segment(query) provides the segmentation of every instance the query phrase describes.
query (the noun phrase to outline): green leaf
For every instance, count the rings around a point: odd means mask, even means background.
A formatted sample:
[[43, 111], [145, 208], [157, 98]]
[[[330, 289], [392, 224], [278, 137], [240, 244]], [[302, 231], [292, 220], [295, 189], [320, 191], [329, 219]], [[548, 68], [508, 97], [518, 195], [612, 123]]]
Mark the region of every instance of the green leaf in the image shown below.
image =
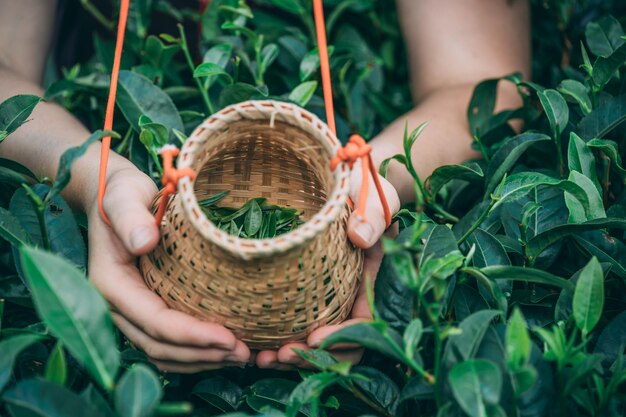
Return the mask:
[[450, 336], [444, 350], [443, 361], [447, 368], [450, 368], [458, 362], [466, 361], [469, 359], [474, 358], [491, 323], [494, 318], [500, 315], [500, 312], [496, 310], [482, 310], [474, 313], [463, 320], [458, 326], [461, 331]]
[[515, 308], [511, 316], [506, 331], [506, 342], [507, 362], [509, 369], [516, 371], [520, 370], [529, 360], [531, 352], [532, 344], [524, 318], [519, 308]]
[[567, 192], [565, 192], [565, 201], [570, 212], [569, 223], [578, 223], [595, 219], [606, 218], [606, 212], [605, 212], [602, 198], [598, 190], [592, 180], [577, 171], [571, 171], [568, 180], [576, 184], [586, 192], [589, 203], [589, 210], [585, 212], [584, 208], [580, 202], [577, 199]]
[[67, 367], [62, 342], [58, 341], [51, 353], [46, 363], [45, 372], [45, 378], [49, 381], [64, 386], [67, 379]]
[[0, 104], [0, 143], [10, 134], [12, 133], [24, 123], [25, 123], [37, 104], [41, 101], [40, 97], [32, 95], [17, 95], [7, 99]]
[[456, 239], [452, 231], [447, 226], [441, 225], [437, 225], [431, 228], [430, 233], [426, 234], [426, 241], [420, 257], [420, 266], [429, 259], [434, 259], [445, 256], [449, 253], [456, 251], [458, 251], [458, 247]]
[[243, 392], [241, 388], [230, 380], [220, 376], [212, 377], [201, 381], [195, 385], [192, 391], [193, 395], [201, 399], [224, 413], [235, 411], [243, 399]]
[[197, 202], [202, 207], [208, 207], [216, 205], [217, 203], [226, 197], [229, 193], [229, 191], [224, 191], [208, 197]]
[[270, 65], [275, 61], [278, 56], [279, 52], [278, 46], [273, 43], [265, 45], [261, 51], [261, 60], [259, 64], [264, 73]]
[[483, 126], [493, 113], [495, 108], [497, 87], [499, 79], [490, 79], [480, 82], [474, 89], [467, 111], [467, 116], [470, 127], [470, 131], [474, 137], [480, 138], [483, 133]]
[[555, 242], [567, 236], [574, 235], [584, 231], [595, 230], [609, 228], [614, 228], [626, 230], [626, 220], [617, 218], [604, 218], [589, 221], [578, 224], [570, 224], [558, 226], [539, 234], [533, 238], [527, 243], [526, 252], [529, 259], [534, 259], [549, 246]]
[[287, 416], [295, 416], [302, 406], [303, 405], [313, 402], [318, 402], [325, 389], [339, 382], [342, 378], [341, 376], [331, 372], [323, 372], [314, 374], [306, 378], [294, 388], [289, 397], [288, 407], [286, 412]]
[[[576, 131], [584, 141], [588, 141], [594, 138], [604, 138], [618, 126], [626, 120], [626, 94], [621, 95], [603, 100], [602, 104], [578, 122]], [[626, 49], [626, 46], [621, 47]]]
[[404, 341], [405, 349], [405, 353], [407, 357], [412, 358], [414, 357], [417, 347], [421, 339], [423, 332], [423, 326], [422, 321], [418, 318], [414, 318], [409, 324], [405, 330], [403, 337]]
[[290, 394], [297, 385], [295, 381], [279, 378], [268, 378], [257, 381], [249, 387], [249, 392], [245, 397], [247, 405], [255, 411], [260, 412], [268, 406], [273, 408], [284, 409], [289, 400]]
[[244, 228], [247, 236], [251, 238], [260, 230], [263, 220], [263, 214], [261, 209], [259, 205], [255, 200], [251, 200], [250, 207], [246, 214], [244, 221]]
[[220, 109], [229, 105], [238, 103], [249, 100], [254, 98], [265, 97], [268, 95], [267, 88], [259, 87], [249, 84], [240, 82], [224, 87], [221, 92], [219, 98]]
[[177, 109], [171, 99], [164, 91], [154, 84], [147, 78], [143, 76], [123, 69], [119, 74], [119, 82], [116, 103], [130, 125], [138, 132], [140, 132], [139, 119], [142, 115], [148, 116], [151, 121], [161, 124], [170, 129], [176, 129], [180, 131], [185, 131], [184, 126]]
[[84, 398], [65, 387], [45, 380], [37, 379], [27, 379], [18, 382], [17, 384], [3, 395], [2, 399], [5, 403], [5, 406], [13, 417], [32, 417], [36, 416], [55, 417], [106, 417], [106, 414], [98, 409], [96, 405], [90, 403]]
[[590, 210], [588, 197], [584, 190], [577, 184], [568, 180], [560, 180], [538, 172], [528, 171], [514, 174], [508, 177], [503, 185], [500, 197], [492, 209], [493, 211], [504, 202], [510, 202], [515, 201], [523, 197], [530, 191], [539, 186], [545, 186], [556, 187], [568, 192], [581, 203], [586, 213]]
[[595, 156], [586, 143], [575, 133], [571, 131], [568, 149], [568, 168], [572, 171], [577, 171], [590, 179], [594, 184], [599, 192], [601, 192], [601, 187], [597, 177]]
[[436, 196], [443, 186], [452, 180], [461, 180], [473, 183], [481, 183], [484, 179], [484, 174], [480, 165], [473, 161], [469, 161], [459, 165], [445, 165], [436, 169], [426, 181], [426, 183], [429, 188], [431, 195]]
[[86, 277], [67, 261], [53, 254], [27, 246], [22, 246], [20, 250], [22, 266], [30, 288], [37, 311], [52, 333], [58, 337], [78, 362], [82, 364], [93, 378], [107, 390], [112, 390], [115, 378], [120, 365], [113, 326], [106, 302], [94, 287], [87, 281]]
[[270, 3], [279, 8], [288, 12], [295, 14], [302, 14], [306, 12], [303, 6], [299, 0], [269, 0]]
[[621, 38], [624, 34], [622, 27], [618, 20], [611, 16], [607, 16], [596, 21], [588, 23], [585, 27], [585, 36], [589, 49], [594, 55], [606, 58], [612, 55], [625, 41]]
[[[317, 48], [315, 48], [306, 53], [306, 54], [300, 63], [299, 72], [300, 82], [305, 82], [319, 69], [320, 65], [319, 53]], [[330, 59], [334, 51], [334, 46], [328, 46], [328, 53]]]
[[345, 327], [333, 333], [325, 339], [320, 347], [326, 349], [331, 346], [338, 343], [355, 343], [366, 348], [376, 351], [400, 362], [404, 362], [404, 357], [392, 346], [402, 346], [402, 337], [384, 322], [378, 321], [373, 322], [359, 323]]
[[479, 228], [478, 228], [468, 237], [467, 242], [468, 246], [475, 245], [475, 251], [472, 258], [474, 266], [480, 268], [487, 266], [498, 265], [510, 265], [511, 263], [509, 258], [502, 244], [491, 234]]
[[498, 404], [500, 398], [502, 387], [502, 376], [499, 367], [491, 361], [480, 359], [475, 359], [457, 364], [451, 371], [448, 378], [453, 395], [460, 407], [471, 417], [488, 417], [487, 406]]
[[[567, 280], [549, 273], [545, 271], [538, 269], [526, 267], [512, 266], [489, 266], [479, 269], [480, 272], [492, 280], [511, 280], [516, 281], [531, 282], [550, 285], [562, 288], [568, 288], [573, 285]], [[461, 271], [464, 271], [471, 268], [465, 268]]]
[[601, 267], [596, 257], [593, 257], [583, 269], [577, 281], [573, 299], [573, 315], [577, 326], [582, 332], [584, 337], [591, 332], [601, 318], [604, 304], [604, 275]]
[[485, 193], [487, 198], [496, 188], [506, 173], [514, 166], [517, 161], [530, 147], [539, 142], [550, 141], [550, 139], [547, 135], [536, 133], [526, 132], [505, 141], [491, 159], [486, 172], [487, 183]]
[[610, 140], [598, 139], [593, 139], [586, 143], [589, 148], [596, 149], [600, 151], [606, 155], [611, 161], [611, 168], [616, 171], [618, 175], [622, 178], [623, 182], [626, 183], [626, 169], [623, 168], [621, 156], [619, 152], [617, 143]]
[[19, 354], [31, 345], [44, 339], [42, 335], [25, 333], [27, 334], [19, 334], [9, 338], [5, 338], [0, 341], [0, 352], [3, 352], [0, 356], [0, 393], [9, 381], [14, 364]]
[[216, 64], [208, 62], [204, 62], [195, 68], [193, 75], [194, 78], [211, 77], [216, 77], [222, 76], [227, 80], [228, 84], [232, 84], [233, 80], [231, 76], [220, 66]]
[[375, 368], [364, 366], [355, 366], [352, 371], [352, 375], [357, 375], [362, 377], [354, 380], [354, 384], [381, 408], [387, 410], [393, 415], [397, 415], [396, 411], [398, 406], [399, 390], [395, 382], [387, 375], [383, 372]]
[[108, 135], [119, 138], [119, 135], [112, 132], [97, 130], [88, 137], [87, 140], [80, 145], [67, 149], [61, 156], [54, 183], [46, 197], [46, 200], [51, 201], [52, 198], [61, 193], [61, 192], [71, 180], [71, 168], [76, 159], [80, 158], [87, 150], [92, 145], [97, 141]]
[[611, 55], [605, 58], [601, 57], [597, 58], [593, 65], [592, 79], [595, 85], [596, 91], [601, 91], [610, 80], [619, 68], [623, 66], [626, 61], [626, 44], [623, 44], [615, 50]]
[[[87, 258], [85, 244], [74, 215], [68, 204], [61, 196], [57, 195], [51, 199], [45, 209], [44, 216], [44, 221], [47, 229], [51, 251], [59, 254], [79, 267], [86, 269]], [[16, 191], [12, 197], [9, 206], [11, 212], [19, 221], [22, 227], [30, 237], [31, 242], [41, 247], [45, 246], [36, 210], [25, 190], [21, 188]], [[51, 189], [43, 184], [36, 184], [32, 186], [32, 190], [42, 201]]]
[[561, 94], [557, 91], [552, 89], [547, 89], [537, 93], [547, 117], [551, 128], [553, 138], [557, 139], [566, 127], [569, 120], [569, 109], [565, 100]]
[[418, 287], [420, 281], [417, 272], [413, 255], [407, 251], [402, 251], [388, 255], [391, 260], [391, 265], [395, 273], [395, 275], [403, 284], [412, 289], [414, 289]]
[[382, 177], [387, 178], [389, 165], [394, 160], [398, 162], [406, 167], [407, 165], [407, 160], [405, 156], [400, 154], [397, 154], [393, 156], [382, 161], [379, 167], [379, 173]]
[[[231, 44], [226, 43], [222, 43], [214, 46], [208, 50], [205, 54], [203, 58], [203, 63], [211, 63], [216, 65], [220, 68], [224, 70], [228, 64], [232, 55], [233, 48]], [[211, 87], [218, 78], [217, 76], [209, 76], [205, 81], [205, 85], [207, 89]]]
[[557, 89], [565, 98], [569, 98], [577, 102], [584, 116], [589, 114], [592, 110], [592, 105], [588, 90], [585, 85], [578, 81], [570, 79], [562, 80]]
[[427, 259], [420, 265], [419, 274], [419, 281], [422, 285], [431, 279], [444, 280], [446, 279], [462, 266], [465, 259], [465, 256], [457, 249], [441, 257]]
[[134, 365], [124, 373], [116, 386], [114, 396], [115, 408], [120, 417], [145, 417], [152, 416], [154, 411], [161, 400], [162, 394], [161, 382], [156, 374], [144, 364], [139, 363]]
[[306, 81], [299, 85], [290, 93], [288, 98], [302, 107], [305, 107], [310, 100], [313, 96], [317, 88], [317, 81]]
[[30, 237], [22, 227], [19, 221], [10, 211], [0, 207], [0, 236], [16, 247], [18, 247], [24, 244], [28, 244], [32, 243]]

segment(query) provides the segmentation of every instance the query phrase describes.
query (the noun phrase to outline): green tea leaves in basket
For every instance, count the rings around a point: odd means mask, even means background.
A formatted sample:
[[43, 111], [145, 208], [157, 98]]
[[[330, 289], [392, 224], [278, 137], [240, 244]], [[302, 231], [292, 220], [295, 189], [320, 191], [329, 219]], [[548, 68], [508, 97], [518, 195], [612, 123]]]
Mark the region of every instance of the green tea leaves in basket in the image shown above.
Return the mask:
[[209, 220], [215, 224], [219, 229], [238, 237], [253, 239], [265, 239], [275, 237], [293, 230], [303, 223], [300, 217], [301, 213], [296, 209], [267, 204], [265, 198], [255, 198], [248, 201], [240, 208], [222, 207], [216, 205], [228, 195], [228, 190], [208, 197], [198, 202]]

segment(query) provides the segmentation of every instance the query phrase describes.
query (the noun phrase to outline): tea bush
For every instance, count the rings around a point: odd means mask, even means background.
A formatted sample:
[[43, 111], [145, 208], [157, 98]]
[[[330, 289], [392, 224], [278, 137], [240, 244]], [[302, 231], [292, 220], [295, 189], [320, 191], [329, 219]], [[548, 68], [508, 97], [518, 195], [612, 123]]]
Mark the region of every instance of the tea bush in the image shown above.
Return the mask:
[[[624, 150], [626, 36], [622, 27], [626, 6], [620, 1], [540, 0], [533, 2], [534, 82], [523, 81], [517, 73], [479, 83], [468, 107], [469, 125], [483, 159], [439, 168], [427, 179], [419, 178], [406, 158], [397, 157], [415, 177], [418, 204], [404, 208], [396, 218], [402, 229], [396, 241], [385, 240], [385, 258], [369, 301], [375, 319], [335, 332], [319, 350], [298, 353], [317, 369], [294, 372], [230, 369], [191, 375], [162, 374], [115, 330], [105, 301], [86, 279], [86, 221], [80, 213], [74, 213], [59, 194], [70, 179], [70, 164], [107, 132], [97, 131], [84, 144], [65, 153], [54, 181], [36, 175], [13, 161], [0, 159], [0, 234], [3, 238], [0, 262], [0, 414], [15, 416], [89, 416], [212, 415], [323, 416], [327, 415], [438, 416], [626, 416], [624, 347], [626, 343], [626, 204]], [[184, 142], [186, 134], [207, 115], [227, 105], [250, 98], [271, 97], [295, 102], [323, 116], [310, 3], [302, 0], [212, 1], [205, 13], [174, 7], [163, 0], [133, 2], [119, 87], [114, 148], [156, 180], [162, 170], [155, 150], [167, 142]], [[340, 138], [355, 130], [368, 138], [411, 107], [403, 46], [391, 1], [326, 0]], [[109, 80], [114, 19], [95, 11], [89, 1], [80, 1], [102, 30], [93, 33], [93, 54], [56, 77], [48, 72], [45, 100], [58, 100], [93, 129], [100, 127]], [[0, 104], [0, 141], [24, 123], [41, 98], [22, 95]], [[354, 342], [368, 349], [360, 365], [338, 362], [322, 348], [336, 342]], [[493, 113], [497, 83], [514, 83], [524, 103], [520, 108]], [[185, 31], [159, 35], [150, 22], [156, 13], [200, 29], [198, 40]], [[405, 152], [418, 145], [422, 126], [405, 134]], [[522, 118], [524, 130], [517, 135], [508, 122]]]

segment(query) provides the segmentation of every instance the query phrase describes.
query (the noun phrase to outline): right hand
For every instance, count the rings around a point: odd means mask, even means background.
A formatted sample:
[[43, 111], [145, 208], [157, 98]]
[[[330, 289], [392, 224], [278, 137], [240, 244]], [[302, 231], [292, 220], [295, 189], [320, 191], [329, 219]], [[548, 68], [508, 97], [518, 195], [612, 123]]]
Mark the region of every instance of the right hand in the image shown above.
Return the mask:
[[162, 299], [146, 286], [136, 264], [136, 257], [150, 252], [158, 243], [159, 232], [149, 208], [157, 190], [153, 182], [137, 169], [129, 164], [128, 168], [119, 169], [109, 175], [103, 207], [111, 223], [111, 227], [104, 223], [98, 211], [97, 201], [91, 201], [88, 208], [89, 224], [89, 275], [94, 285], [98, 288], [110, 305], [114, 322], [134, 345], [145, 352], [148, 356], [161, 370], [182, 373], [190, 373], [230, 366], [241, 366], [250, 361], [250, 349], [223, 326], [199, 320], [187, 314], [168, 308]]

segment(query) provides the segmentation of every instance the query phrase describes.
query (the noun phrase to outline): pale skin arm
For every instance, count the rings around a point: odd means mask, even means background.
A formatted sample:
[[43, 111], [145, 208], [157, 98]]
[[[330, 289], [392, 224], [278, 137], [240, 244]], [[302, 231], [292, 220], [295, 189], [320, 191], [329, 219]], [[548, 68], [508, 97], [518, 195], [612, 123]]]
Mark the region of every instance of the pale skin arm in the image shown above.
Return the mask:
[[[168, 309], [162, 300], [145, 286], [135, 263], [136, 256], [149, 252], [158, 242], [158, 230], [148, 208], [156, 192], [155, 184], [127, 160], [115, 154], [110, 157], [104, 208], [112, 223], [112, 228], [103, 223], [96, 208], [97, 182], [100, 148], [99, 144], [91, 147], [86, 154], [74, 164], [72, 180], [62, 195], [77, 209], [87, 213], [89, 221], [89, 273], [91, 280], [109, 302], [116, 324], [136, 346], [144, 350], [161, 369], [178, 372], [194, 372], [217, 368], [230, 364], [242, 364], [250, 360], [250, 350], [224, 327], [198, 320], [188, 315]], [[43, 94], [40, 84], [54, 23], [56, 0], [0, 0], [0, 102], [16, 94]], [[67, 148], [80, 144], [88, 137], [90, 132], [65, 110], [53, 103], [40, 103], [33, 113], [30, 120], [0, 144], [0, 156], [18, 161], [39, 176], [54, 177], [60, 156]]]
[[[412, 111], [397, 120], [370, 142], [373, 148], [373, 157], [377, 163], [396, 154], [403, 154], [402, 140], [406, 122], [411, 130], [427, 120], [429, 125], [419, 138], [412, 152], [413, 163], [423, 180], [438, 166], [457, 163], [480, 156], [470, 149], [472, 141], [466, 116], [467, 107], [475, 85], [484, 79], [499, 77], [518, 71], [528, 78], [530, 70], [529, 0], [397, 0], [398, 12], [408, 51], [412, 92], [416, 106]], [[293, 352], [293, 348], [304, 349], [317, 347], [323, 339], [342, 326], [327, 326], [314, 331], [305, 344], [286, 345], [277, 352], [261, 352], [257, 357], [258, 366], [287, 369], [308, 364]], [[398, 192], [401, 202], [406, 203], [415, 199], [412, 179], [404, 167], [392, 161], [390, 165], [388, 179]], [[501, 83], [495, 110], [517, 107], [521, 104], [515, 87]], [[371, 318], [362, 286], [352, 311], [351, 319], [346, 324]], [[367, 252], [366, 271], [374, 279], [382, 257], [378, 244]], [[342, 346], [332, 351], [339, 360], [360, 361], [362, 350]], [[379, 219], [372, 222], [374, 236], [369, 242], [377, 241], [383, 232]], [[372, 211], [377, 210], [376, 202], [372, 202]]]

